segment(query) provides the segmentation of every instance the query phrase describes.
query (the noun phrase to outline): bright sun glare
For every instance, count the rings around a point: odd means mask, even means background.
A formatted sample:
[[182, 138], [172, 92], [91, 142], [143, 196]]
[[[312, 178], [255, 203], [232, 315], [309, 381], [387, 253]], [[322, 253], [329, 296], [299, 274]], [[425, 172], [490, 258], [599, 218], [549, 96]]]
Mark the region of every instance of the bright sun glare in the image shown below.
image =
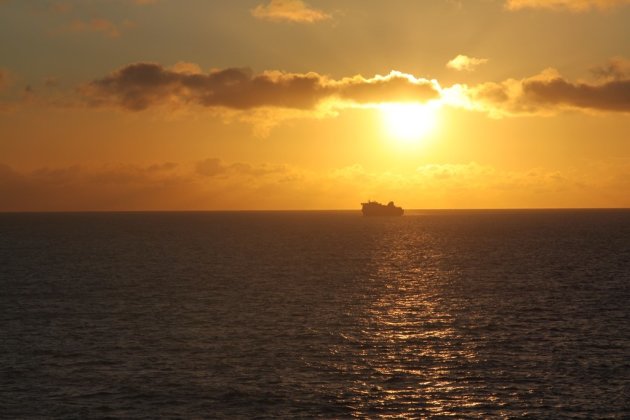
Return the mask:
[[433, 104], [415, 104], [392, 103], [380, 105], [381, 111], [388, 133], [395, 139], [400, 142], [410, 144], [419, 142], [435, 129], [437, 117], [437, 107]]

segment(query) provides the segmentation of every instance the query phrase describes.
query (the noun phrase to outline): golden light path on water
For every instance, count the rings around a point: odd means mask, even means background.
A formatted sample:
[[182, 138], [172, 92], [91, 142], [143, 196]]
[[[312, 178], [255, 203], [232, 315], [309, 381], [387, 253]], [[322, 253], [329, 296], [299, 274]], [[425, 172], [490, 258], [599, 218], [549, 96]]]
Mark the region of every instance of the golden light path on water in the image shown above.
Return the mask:
[[[403, 411], [408, 415], [438, 415], [455, 411], [459, 408], [469, 408], [488, 403], [488, 396], [477, 398], [471, 378], [462, 377], [466, 370], [465, 366], [477, 363], [477, 355], [472, 345], [457, 330], [457, 315], [452, 313], [443, 293], [448, 287], [450, 272], [440, 267], [441, 256], [435, 246], [435, 239], [428, 236], [407, 233], [403, 230], [390, 227], [384, 233], [372, 255], [373, 273], [369, 281], [379, 284], [371, 302], [362, 309], [361, 326], [355, 330], [356, 337], [345, 337], [355, 343], [364, 343], [357, 350], [354, 369], [359, 373], [357, 380], [350, 385], [349, 394], [357, 396], [349, 404], [357, 416], [378, 414], [381, 418], [395, 417]], [[381, 221], [385, 224], [397, 223], [393, 221]]]

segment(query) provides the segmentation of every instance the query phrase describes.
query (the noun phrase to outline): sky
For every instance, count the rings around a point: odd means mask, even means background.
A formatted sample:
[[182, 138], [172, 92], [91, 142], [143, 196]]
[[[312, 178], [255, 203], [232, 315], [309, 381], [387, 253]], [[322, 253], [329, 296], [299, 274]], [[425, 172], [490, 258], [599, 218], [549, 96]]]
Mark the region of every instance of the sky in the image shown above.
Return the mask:
[[317, 0], [0, 0], [0, 211], [72, 211], [358, 209], [364, 200], [392, 201], [408, 209], [467, 208], [630, 208], [630, 0]]

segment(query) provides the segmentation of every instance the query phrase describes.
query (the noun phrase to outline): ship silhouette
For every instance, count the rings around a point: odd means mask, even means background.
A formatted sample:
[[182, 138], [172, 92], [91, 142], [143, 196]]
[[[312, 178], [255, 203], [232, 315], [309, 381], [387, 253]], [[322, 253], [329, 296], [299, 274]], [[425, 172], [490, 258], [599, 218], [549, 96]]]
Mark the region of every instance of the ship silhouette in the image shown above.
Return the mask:
[[381, 204], [375, 201], [369, 201], [366, 203], [362, 203], [362, 210], [363, 216], [401, 216], [404, 214], [404, 210], [400, 207], [395, 206], [393, 201], [391, 201], [386, 205]]

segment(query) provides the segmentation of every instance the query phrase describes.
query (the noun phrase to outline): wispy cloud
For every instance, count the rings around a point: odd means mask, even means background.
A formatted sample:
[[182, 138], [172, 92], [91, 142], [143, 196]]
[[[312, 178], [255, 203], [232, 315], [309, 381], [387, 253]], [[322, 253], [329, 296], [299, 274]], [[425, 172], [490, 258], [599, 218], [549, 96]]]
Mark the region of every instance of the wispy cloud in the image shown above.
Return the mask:
[[488, 62], [488, 59], [472, 57], [460, 54], [454, 58], [447, 63], [445, 67], [460, 71], [472, 71], [476, 69], [480, 65]]
[[228, 164], [217, 158], [208, 158], [195, 163], [195, 173], [204, 177], [214, 178], [215, 177], [230, 177], [236, 175], [241, 175], [255, 177], [261, 177], [273, 175], [286, 174], [292, 172], [292, 169], [286, 165], [272, 164], [266, 163], [255, 165], [240, 162]]
[[55, 31], [57, 33], [99, 33], [109, 38], [116, 38], [120, 37], [123, 31], [133, 27], [133, 23], [129, 21], [125, 21], [121, 24], [117, 24], [109, 20], [101, 18], [96, 18], [86, 21], [76, 20], [65, 26]]
[[311, 7], [301, 0], [270, 0], [268, 4], [261, 4], [251, 10], [252, 15], [256, 18], [273, 21], [284, 21], [304, 23], [312, 23], [329, 19], [332, 17], [323, 11]]
[[[305, 171], [286, 165], [264, 163], [252, 164], [241, 162], [228, 163], [216, 158], [209, 158], [195, 163], [162, 162], [150, 165], [143, 165], [122, 163], [91, 166], [79, 165], [48, 167], [20, 171], [0, 162], [0, 211], [46, 210], [51, 211], [86, 210], [169, 210], [261, 208], [286, 208], [287, 201], [304, 199], [304, 195], [298, 188], [314, 185], [307, 180], [315, 178]], [[295, 208], [305, 207], [296, 204]]]
[[517, 10], [529, 8], [536, 9], [565, 10], [576, 12], [583, 12], [594, 9], [604, 10], [623, 5], [630, 4], [630, 0], [506, 0], [506, 8], [510, 10]]
[[630, 167], [627, 163], [603, 163], [591, 162], [578, 168], [566, 168], [561, 171], [551, 168], [533, 168], [514, 171], [476, 163], [431, 163], [407, 170], [376, 171], [355, 164], [319, 172], [287, 164], [267, 163], [228, 162], [212, 157], [195, 162], [181, 163], [163, 162], [150, 165], [127, 164], [81, 165], [50, 167], [21, 171], [0, 163], [0, 211], [133, 210], [167, 210], [317, 208], [356, 208], [361, 201], [369, 197], [395, 197], [400, 204], [410, 207], [419, 205], [418, 198], [434, 207], [467, 208], [555, 206], [560, 207], [577, 207], [588, 197], [593, 206], [610, 207], [627, 207], [630, 203], [627, 192]]
[[142, 166], [121, 164], [94, 168], [79, 166], [57, 167], [46, 167], [30, 171], [18, 171], [6, 165], [0, 164], [0, 193], [3, 197], [0, 210], [50, 210], [54, 211], [65, 210], [95, 210], [138, 209], [168, 206], [164, 200], [164, 194], [173, 194], [174, 200], [184, 201], [190, 189], [189, 182], [185, 181], [172, 165], [162, 165]]
[[606, 65], [596, 67], [592, 69], [592, 73], [597, 77], [604, 80], [619, 80], [630, 79], [630, 60], [623, 57], [615, 57], [610, 60]]

